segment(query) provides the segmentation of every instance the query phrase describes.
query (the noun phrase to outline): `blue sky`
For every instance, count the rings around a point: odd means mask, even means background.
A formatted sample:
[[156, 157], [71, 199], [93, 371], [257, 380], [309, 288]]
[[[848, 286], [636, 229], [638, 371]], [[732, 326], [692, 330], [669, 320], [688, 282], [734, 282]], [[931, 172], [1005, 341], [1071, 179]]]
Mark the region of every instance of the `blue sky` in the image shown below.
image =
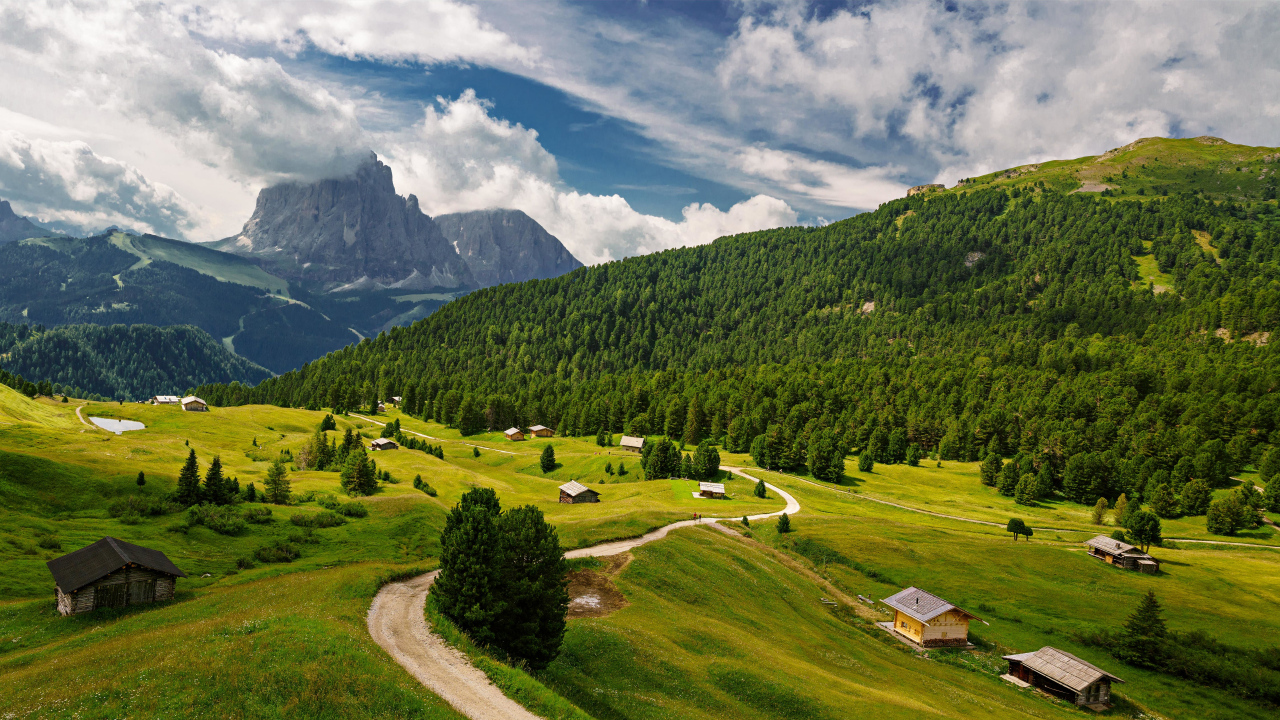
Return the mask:
[[398, 191], [415, 194], [431, 215], [497, 206], [523, 210], [562, 240], [583, 262], [595, 263], [767, 227], [838, 220], [903, 195], [911, 185], [957, 179], [1032, 162], [1096, 154], [1146, 136], [1218, 135], [1242, 144], [1280, 146], [1280, 4], [1237, 2], [969, 2], [929, 0], [670, 2], [547, 0], [275, 0], [219, 0], [78, 4], [63, 0], [32, 0], [0, 6], [0, 61], [8, 70], [0, 91], [0, 196], [37, 220], [90, 231], [113, 223], [199, 242], [236, 234], [251, 212], [257, 192], [268, 184], [340, 176], [373, 149], [393, 169]]

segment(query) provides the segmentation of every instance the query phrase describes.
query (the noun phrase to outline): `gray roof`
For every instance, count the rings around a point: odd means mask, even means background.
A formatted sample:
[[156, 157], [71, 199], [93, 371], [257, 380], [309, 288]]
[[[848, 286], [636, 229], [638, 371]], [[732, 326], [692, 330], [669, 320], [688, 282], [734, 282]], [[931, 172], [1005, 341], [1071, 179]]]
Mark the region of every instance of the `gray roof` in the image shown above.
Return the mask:
[[128, 543], [111, 537], [105, 537], [95, 543], [48, 562], [47, 566], [53, 575], [57, 585], [65, 593], [72, 593], [131, 563], [157, 571], [180, 577], [187, 577], [162, 552]]
[[522, 434], [519, 428], [512, 427], [504, 431], [504, 434], [507, 435]]
[[1126, 555], [1138, 557], [1151, 557], [1134, 546], [1129, 544], [1104, 535], [1098, 535], [1084, 542], [1085, 546], [1086, 545], [1112, 555]]
[[711, 491], [709, 492], [724, 494], [725, 490], [724, 484], [720, 483], [704, 482], [699, 482], [699, 488], [700, 492], [705, 491]]
[[644, 443], [644, 438], [640, 437], [626, 436], [624, 435], [621, 439], [619, 445], [622, 447], [627, 447], [642, 448]]
[[974, 619], [980, 619], [972, 614], [932, 594], [914, 587], [910, 587], [882, 601], [888, 605], [919, 621], [927, 623], [934, 618], [947, 612], [955, 610], [965, 614]]
[[530, 431], [535, 432], [542, 430], [547, 430], [551, 429], [542, 425], [535, 425], [530, 428]]
[[181, 399], [181, 403], [185, 405], [191, 402], [196, 402], [202, 404], [208, 404], [200, 398], [196, 396], [186, 396]]
[[1125, 682], [1119, 678], [1068, 653], [1055, 648], [1046, 646], [1035, 652], [1004, 656], [1004, 659], [1019, 661], [1026, 667], [1041, 675], [1061, 684], [1073, 690], [1081, 691], [1105, 676], [1115, 682]]
[[371, 446], [381, 447], [389, 445], [392, 446], [397, 446], [393, 439], [387, 438], [379, 438], [371, 441]]
[[559, 487], [560, 490], [571, 496], [576, 496], [584, 492], [590, 492], [595, 493], [595, 491], [575, 481], [571, 481]]

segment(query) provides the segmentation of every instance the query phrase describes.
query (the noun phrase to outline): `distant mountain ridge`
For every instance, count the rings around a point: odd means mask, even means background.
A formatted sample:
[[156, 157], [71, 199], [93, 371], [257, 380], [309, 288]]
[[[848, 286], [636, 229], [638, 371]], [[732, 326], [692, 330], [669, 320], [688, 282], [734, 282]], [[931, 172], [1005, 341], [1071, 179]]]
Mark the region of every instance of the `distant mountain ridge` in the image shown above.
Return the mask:
[[27, 218], [15, 214], [9, 202], [4, 200], [0, 200], [0, 244], [36, 237], [41, 237], [56, 234], [33, 223]]
[[477, 282], [484, 287], [505, 283], [556, 277], [583, 266], [558, 240], [524, 212], [517, 210], [491, 209], [437, 216], [435, 221], [447, 239], [451, 242], [468, 265]]
[[211, 381], [254, 384], [272, 375], [268, 370], [230, 351], [203, 330], [189, 325], [158, 327], [151, 325], [67, 325], [45, 329], [0, 322], [0, 367], [29, 381], [46, 381], [111, 398], [141, 399], [158, 394], [177, 394]]

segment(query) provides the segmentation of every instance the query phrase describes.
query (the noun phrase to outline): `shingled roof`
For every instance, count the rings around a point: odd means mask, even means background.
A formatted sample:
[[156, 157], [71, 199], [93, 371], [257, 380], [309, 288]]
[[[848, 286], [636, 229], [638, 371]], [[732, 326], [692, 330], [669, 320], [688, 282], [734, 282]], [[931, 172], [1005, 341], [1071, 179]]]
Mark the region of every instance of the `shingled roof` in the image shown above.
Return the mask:
[[619, 444], [621, 447], [642, 448], [644, 444], [644, 438], [624, 435], [621, 439]]
[[1094, 548], [1111, 555], [1129, 555], [1137, 557], [1151, 557], [1132, 545], [1104, 535], [1098, 535], [1084, 542], [1085, 545]]
[[910, 587], [882, 601], [886, 604], [921, 622], [927, 623], [934, 618], [949, 611], [956, 610], [974, 619], [981, 619], [968, 612], [932, 594], [914, 587]]
[[110, 537], [106, 537], [92, 544], [46, 563], [53, 575], [56, 583], [63, 593], [72, 593], [131, 563], [156, 571], [180, 577], [188, 577], [161, 552], [129, 543]]
[[1046, 646], [1035, 652], [1004, 656], [1004, 659], [1018, 661], [1024, 666], [1039, 674], [1078, 692], [1104, 677], [1110, 678], [1114, 682], [1125, 682], [1117, 677], [1070, 654], [1052, 647]]

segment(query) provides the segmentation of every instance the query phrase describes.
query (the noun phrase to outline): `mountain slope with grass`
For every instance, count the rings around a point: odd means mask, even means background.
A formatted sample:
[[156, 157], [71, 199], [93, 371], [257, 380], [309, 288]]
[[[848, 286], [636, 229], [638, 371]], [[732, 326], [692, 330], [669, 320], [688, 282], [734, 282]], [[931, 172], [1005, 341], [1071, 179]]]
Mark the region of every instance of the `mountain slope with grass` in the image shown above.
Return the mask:
[[[269, 371], [231, 352], [199, 328], [181, 325], [162, 327], [147, 325], [64, 325], [31, 333], [23, 339], [0, 344], [0, 367], [12, 374], [75, 389], [75, 393], [134, 400], [159, 395], [175, 395], [210, 381], [254, 384], [272, 375]], [[0, 329], [0, 336], [18, 337], [18, 333], [5, 333]], [[0, 322], [0, 328], [14, 326]], [[54, 393], [50, 387], [45, 394]]]

